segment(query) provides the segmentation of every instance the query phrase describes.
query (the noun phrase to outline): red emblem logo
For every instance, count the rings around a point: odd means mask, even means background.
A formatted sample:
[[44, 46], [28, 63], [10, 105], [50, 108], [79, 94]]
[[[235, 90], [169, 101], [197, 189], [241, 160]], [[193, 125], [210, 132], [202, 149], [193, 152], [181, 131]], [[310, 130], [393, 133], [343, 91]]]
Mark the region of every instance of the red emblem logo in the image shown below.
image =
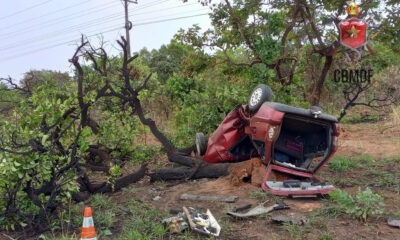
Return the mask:
[[363, 20], [353, 18], [351, 19], [344, 20], [339, 23], [340, 33], [340, 43], [344, 46], [354, 49], [362, 46], [367, 42], [367, 38], [366, 34], [367, 26], [366, 22]]

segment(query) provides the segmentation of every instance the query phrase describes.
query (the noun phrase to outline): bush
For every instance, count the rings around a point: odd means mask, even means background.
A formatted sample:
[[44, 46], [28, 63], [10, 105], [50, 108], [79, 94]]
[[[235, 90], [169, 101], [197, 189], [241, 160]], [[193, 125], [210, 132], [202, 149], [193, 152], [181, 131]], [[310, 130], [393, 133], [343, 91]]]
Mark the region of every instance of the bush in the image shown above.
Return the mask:
[[384, 209], [382, 207], [384, 205], [382, 196], [373, 193], [369, 187], [365, 191], [361, 191], [359, 188], [354, 199], [348, 192], [337, 189], [329, 194], [332, 200], [338, 204], [346, 214], [348, 214], [355, 218], [362, 220], [365, 222], [369, 216], [378, 216], [384, 213]]

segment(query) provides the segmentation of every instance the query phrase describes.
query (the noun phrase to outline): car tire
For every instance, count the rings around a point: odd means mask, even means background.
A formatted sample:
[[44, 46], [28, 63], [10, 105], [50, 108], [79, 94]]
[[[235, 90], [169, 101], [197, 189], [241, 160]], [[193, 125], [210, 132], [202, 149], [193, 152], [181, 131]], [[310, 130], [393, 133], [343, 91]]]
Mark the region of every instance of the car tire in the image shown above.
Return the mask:
[[195, 137], [196, 145], [196, 149], [197, 153], [199, 156], [203, 156], [206, 153], [207, 147], [206, 139], [203, 133], [199, 132], [201, 133], [196, 133], [196, 139]]
[[272, 92], [271, 88], [264, 84], [259, 84], [252, 92], [250, 96], [248, 106], [251, 113], [256, 113], [263, 103], [270, 100], [272, 93]]

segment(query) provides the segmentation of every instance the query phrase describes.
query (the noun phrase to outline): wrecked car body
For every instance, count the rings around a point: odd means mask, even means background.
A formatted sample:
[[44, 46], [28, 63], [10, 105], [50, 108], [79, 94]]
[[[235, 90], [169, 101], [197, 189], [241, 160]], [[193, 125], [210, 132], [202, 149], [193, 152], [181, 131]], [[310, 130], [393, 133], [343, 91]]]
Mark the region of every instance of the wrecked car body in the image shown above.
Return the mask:
[[338, 122], [335, 117], [322, 113], [321, 109], [317, 107], [305, 109], [268, 101], [272, 92], [268, 86], [261, 84], [255, 88], [250, 97], [249, 104], [237, 106], [223, 121], [207, 142], [202, 132], [196, 135], [196, 144], [197, 152], [203, 160], [210, 163], [233, 162], [242, 161], [257, 157], [268, 167], [262, 184], [264, 190], [276, 195], [296, 197], [297, 196], [314, 196], [325, 195], [334, 190], [333, 186], [320, 181], [315, 175], [333, 156], [337, 149], [340, 130]]

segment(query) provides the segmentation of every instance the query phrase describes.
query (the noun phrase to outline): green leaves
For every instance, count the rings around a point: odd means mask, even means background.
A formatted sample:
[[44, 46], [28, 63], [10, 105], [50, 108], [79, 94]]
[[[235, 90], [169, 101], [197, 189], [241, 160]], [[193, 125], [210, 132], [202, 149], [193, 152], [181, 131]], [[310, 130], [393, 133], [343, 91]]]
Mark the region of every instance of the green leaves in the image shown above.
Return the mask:
[[374, 194], [369, 187], [364, 192], [359, 188], [354, 199], [350, 194], [343, 190], [337, 189], [329, 194], [332, 200], [338, 204], [343, 210], [346, 213], [365, 222], [369, 216], [378, 216], [384, 213], [384, 209], [382, 207], [384, 206], [383, 199], [379, 194]]
[[[28, 183], [35, 188], [39, 188], [44, 184], [54, 178], [54, 173], [66, 166], [69, 162], [69, 155], [71, 151], [70, 145], [75, 140], [75, 120], [68, 117], [63, 118], [64, 113], [72, 107], [76, 102], [75, 95], [70, 93], [67, 89], [45, 83], [37, 87], [38, 91], [33, 91], [33, 95], [20, 102], [19, 106], [15, 108], [12, 115], [13, 121], [0, 121], [1, 141], [2, 147], [16, 153], [0, 152], [0, 195], [5, 197], [0, 199], [0, 210], [2, 212], [8, 201], [15, 199], [14, 206], [23, 214], [33, 215], [39, 212], [38, 206], [28, 197], [24, 190]], [[68, 177], [62, 176], [57, 181], [62, 183], [61, 190], [56, 199], [57, 202], [62, 202], [70, 196], [70, 193], [77, 190], [76, 187], [70, 187], [71, 182], [75, 179], [75, 173], [72, 169], [68, 169], [65, 173]], [[24, 225], [17, 216], [11, 216], [6, 219], [0, 219], [0, 226], [7, 226]], [[83, 134], [86, 140], [83, 146], [87, 148], [90, 142], [87, 140], [92, 132], [85, 130]], [[45, 202], [49, 198], [39, 195], [40, 200]], [[57, 146], [54, 141], [62, 133]], [[15, 193], [16, 197], [9, 196], [9, 193]], [[67, 81], [62, 84], [74, 84]], [[64, 150], [60, 151], [60, 145]]]
[[47, 134], [43, 135], [43, 136], [41, 140], [42, 145], [45, 145], [47, 140], [50, 136], [51, 135], [45, 135]]

